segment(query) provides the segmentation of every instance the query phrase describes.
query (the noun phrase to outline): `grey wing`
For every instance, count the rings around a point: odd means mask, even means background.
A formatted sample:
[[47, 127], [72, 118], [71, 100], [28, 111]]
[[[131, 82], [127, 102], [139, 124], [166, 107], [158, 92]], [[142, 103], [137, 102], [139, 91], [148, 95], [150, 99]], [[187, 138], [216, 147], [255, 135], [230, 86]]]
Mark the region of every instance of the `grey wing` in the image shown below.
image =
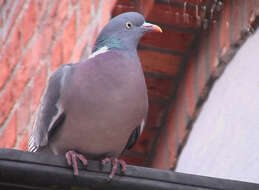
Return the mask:
[[146, 120], [146, 118], [144, 118], [139, 126], [134, 130], [129, 138], [127, 143], [125, 147], [123, 153], [126, 150], [128, 150], [132, 148], [136, 143], [138, 138], [141, 134], [145, 126]]
[[40, 150], [40, 148], [45, 147], [48, 143], [49, 138], [63, 122], [65, 118], [65, 114], [62, 106], [60, 100], [61, 90], [65, 82], [71, 74], [72, 64], [66, 64], [58, 69], [50, 78], [45, 92], [39, 108], [37, 113], [35, 121], [33, 125], [33, 131], [29, 141], [29, 152], [35, 152]]

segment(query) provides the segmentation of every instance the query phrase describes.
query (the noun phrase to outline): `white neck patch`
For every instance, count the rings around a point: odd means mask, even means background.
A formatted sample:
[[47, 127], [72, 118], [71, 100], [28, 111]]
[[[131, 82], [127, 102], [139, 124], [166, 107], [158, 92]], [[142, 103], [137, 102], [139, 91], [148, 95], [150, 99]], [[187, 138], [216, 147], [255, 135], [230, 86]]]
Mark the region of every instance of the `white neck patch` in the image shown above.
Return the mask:
[[105, 46], [103, 47], [91, 54], [88, 58], [92, 58], [100, 54], [107, 52], [109, 49], [107, 46]]

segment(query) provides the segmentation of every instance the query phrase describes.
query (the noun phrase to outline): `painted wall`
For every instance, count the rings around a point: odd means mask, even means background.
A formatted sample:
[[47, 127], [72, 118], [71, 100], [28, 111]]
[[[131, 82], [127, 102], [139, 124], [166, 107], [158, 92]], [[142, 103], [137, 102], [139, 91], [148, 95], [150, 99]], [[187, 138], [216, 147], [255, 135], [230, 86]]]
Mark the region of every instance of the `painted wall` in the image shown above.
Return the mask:
[[189, 138], [180, 156], [176, 171], [186, 173], [246, 181], [258, 183], [259, 181], [259, 90], [259, 29], [255, 34], [249, 38], [237, 53], [222, 75], [215, 84], [211, 91], [207, 100], [203, 106], [200, 114], [194, 124]]

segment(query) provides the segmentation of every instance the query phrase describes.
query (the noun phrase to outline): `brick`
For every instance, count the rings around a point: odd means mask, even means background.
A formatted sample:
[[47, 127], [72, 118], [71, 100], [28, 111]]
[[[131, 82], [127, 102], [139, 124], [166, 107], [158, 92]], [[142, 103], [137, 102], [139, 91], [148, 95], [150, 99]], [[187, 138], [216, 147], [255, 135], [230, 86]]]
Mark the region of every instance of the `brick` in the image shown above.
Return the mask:
[[256, 12], [255, 8], [256, 6], [258, 10], [259, 5], [258, 1], [246, 1], [244, 2], [246, 5], [247, 9], [245, 11], [246, 14], [245, 15], [244, 27], [247, 29], [250, 27], [251, 23], [251, 20], [252, 22], [255, 18], [255, 14]]
[[[152, 10], [152, 13], [148, 15], [147, 20], [151, 22], [160, 23], [164, 24], [177, 26], [184, 27], [192, 27], [194, 28], [198, 26], [195, 14], [195, 9], [187, 9], [186, 13], [190, 14], [189, 15], [189, 22], [184, 22], [183, 12], [183, 8], [175, 6], [169, 6], [165, 4], [162, 4], [156, 3]], [[201, 16], [201, 12], [200, 11], [199, 16]]]
[[[57, 1], [52, 1], [53, 5], [52, 6], [49, 10], [49, 15], [47, 16], [53, 20], [53, 23], [56, 18], [57, 20], [57, 15], [58, 15], [57, 11], [58, 9], [58, 5], [59, 7], [61, 2]], [[63, 0], [65, 1], [61, 3], [67, 3], [67, 0]]]
[[179, 72], [180, 66], [181, 57], [180, 56], [176, 56], [174, 55], [161, 53], [147, 50], [139, 50], [138, 52], [142, 65], [143, 68], [145, 72], [151, 72], [169, 75], [175, 75]]
[[31, 114], [31, 110], [32, 94], [32, 90], [31, 86], [27, 86], [24, 91], [19, 102], [19, 106], [17, 110], [17, 115], [18, 131], [18, 135], [19, 135], [23, 134], [24, 130], [28, 124], [30, 120]]
[[173, 168], [174, 165], [176, 160], [177, 149], [178, 147], [176, 143], [176, 139], [175, 120], [175, 105], [171, 105], [171, 107], [169, 111], [168, 121], [167, 125], [167, 129], [163, 129], [167, 132], [163, 133], [162, 132], [161, 138], [167, 138], [167, 143], [169, 144], [165, 145], [168, 147], [168, 152], [169, 156], [168, 161], [170, 166], [168, 167]]
[[[99, 33], [98, 26], [99, 25], [93, 25], [88, 32], [89, 36], [89, 38], [84, 38], [84, 40], [80, 41], [80, 42], [79, 46], [75, 47], [75, 50], [74, 48], [73, 52], [74, 53], [72, 59], [75, 60], [75, 57], [78, 56], [80, 57], [80, 61], [85, 61], [91, 53], [97, 37]], [[76, 51], [79, 50], [78, 52]], [[76, 62], [78, 61], [77, 59]]]
[[75, 45], [76, 39], [76, 16], [74, 13], [71, 18], [69, 20], [67, 24], [64, 29], [62, 36], [60, 40], [62, 40], [63, 55], [63, 59], [64, 63], [67, 63], [72, 55], [73, 49]]
[[16, 98], [15, 93], [13, 89], [15, 88], [15, 84], [14, 86], [13, 83], [11, 83], [12, 85], [9, 84], [7, 88], [3, 93], [0, 98], [1, 107], [0, 118], [0, 125], [4, 124], [3, 123], [7, 118], [10, 112], [12, 107], [13, 107], [15, 102], [16, 102]]
[[152, 32], [145, 35], [144, 35], [140, 42], [141, 45], [147, 45], [156, 47], [161, 48], [169, 49], [177, 51], [184, 52], [187, 50], [191, 43], [193, 39], [193, 35], [188, 33], [180, 32], [172, 30], [166, 28], [162, 28], [163, 32], [164, 33]]
[[63, 42], [59, 41], [55, 44], [55, 46], [52, 52], [51, 59], [51, 70], [52, 72], [56, 70], [63, 62], [63, 54], [62, 43]]
[[[25, 46], [31, 38], [35, 31], [36, 31], [37, 17], [36, 11], [35, 8], [34, 1], [31, 1], [28, 8], [25, 12], [23, 17], [22, 20], [21, 24], [22, 34], [24, 45]], [[25, 26], [27, 27], [24, 27]]]
[[4, 39], [6, 38], [8, 34], [8, 29], [9, 31], [11, 26], [12, 28], [12, 25], [10, 24], [12, 21], [12, 16], [15, 14], [11, 14], [12, 10], [12, 9], [16, 8], [14, 7], [16, 2], [14, 1], [5, 1], [2, 3], [2, 7], [0, 4], [1, 12], [1, 16], [0, 21], [1, 19], [1, 23], [0, 25], [2, 26], [4, 25], [1, 38]]
[[29, 62], [25, 62], [23, 63], [22, 63], [16, 73], [14, 78], [12, 79], [10, 87], [11, 86], [17, 87], [16, 88], [16, 93], [14, 92], [16, 94], [15, 97], [18, 98], [21, 94], [22, 91], [27, 83], [29, 82], [30, 76], [32, 73], [32, 71], [30, 67]]
[[100, 29], [102, 29], [109, 21], [111, 17], [111, 11], [113, 7], [115, 2], [117, 1], [114, 0], [108, 0], [104, 2], [102, 7], [101, 8], [102, 10], [100, 11], [102, 11], [100, 23], [99, 22], [100, 26]]
[[[138, 12], [138, 8], [135, 6], [133, 6], [129, 0], [125, 1], [120, 1], [119, 0], [119, 4], [118, 2], [114, 7], [112, 14], [113, 18], [114, 17], [125, 12]], [[125, 4], [124, 2], [125, 2], [127, 3]]]
[[16, 75], [7, 85], [5, 90], [1, 96], [0, 99], [1, 110], [4, 110], [0, 112], [0, 124], [1, 126], [8, 116], [12, 108], [16, 102], [18, 98], [21, 94], [25, 85], [28, 81], [29, 77], [28, 74], [23, 75], [23, 68], [20, 68], [20, 69]]
[[92, 44], [91, 45], [91, 49], [93, 49], [95, 42], [99, 34], [98, 27], [97, 26], [93, 29], [93, 33], [91, 42]]
[[125, 153], [120, 156], [119, 158], [125, 160], [127, 164], [132, 165], [140, 166], [144, 166], [147, 160], [147, 156], [138, 154], [136, 154], [129, 152], [130, 153]]
[[48, 6], [51, 2], [51, 0], [46, 0], [42, 1], [33, 1], [35, 5], [35, 11], [37, 15], [38, 21], [40, 21], [46, 13], [48, 8]]
[[153, 10], [154, 2], [154, 0], [138, 0], [139, 6], [141, 7], [140, 9], [142, 14], [146, 17], [150, 14], [151, 10]]
[[[12, 7], [14, 6], [14, 2], [12, 1], [7, 2], [9, 1], [5, 1], [3, 5], [3, 6], [7, 6], [6, 12], [4, 13], [4, 17], [7, 18], [10, 16]], [[0, 7], [2, 7], [1, 4]]]
[[199, 52], [197, 56], [198, 56], [197, 62], [196, 62], [198, 69], [196, 71], [196, 76], [198, 87], [197, 91], [198, 91], [200, 97], [202, 96], [203, 90], [205, 86], [207, 81], [206, 75], [206, 70], [205, 54], [208, 53], [206, 48], [203, 47], [205, 47], [204, 43], [206, 43], [206, 40], [202, 39], [200, 42]]
[[1, 64], [1, 68], [0, 83], [0, 90], [1, 90], [6, 82], [10, 75], [10, 70], [7, 57], [5, 56], [4, 56], [1, 61], [0, 64]]
[[147, 126], [158, 127], [160, 126], [162, 117], [164, 113], [165, 105], [164, 105], [160, 103], [151, 102], [150, 104], [149, 102], [149, 108], [148, 115]]
[[[107, 13], [110, 13], [107, 15], [110, 15], [110, 14], [115, 6], [115, 5], [117, 1], [118, 0], [107, 0], [102, 2], [102, 6], [100, 6], [100, 0], [96, 0], [95, 3], [95, 11], [98, 11], [99, 8], [102, 9], [102, 15], [104, 10], [105, 12], [107, 9]], [[111, 16], [107, 16], [109, 17]]]
[[[2, 38], [0, 38], [0, 52], [2, 52], [2, 47], [3, 47], [3, 39]], [[1, 26], [1, 23], [0, 23]], [[0, 21], [1, 22], [1, 20]], [[1, 18], [0, 18], [1, 19]]]
[[73, 50], [73, 54], [71, 60], [72, 63], [80, 62], [79, 61], [82, 55], [84, 50], [87, 46], [89, 42], [89, 38], [85, 37], [84, 37], [79, 40], [77, 40], [77, 43]]
[[210, 27], [210, 32], [208, 40], [209, 40], [209, 53], [210, 73], [214, 73], [215, 72], [217, 67], [219, 63], [218, 55], [219, 55], [218, 49], [219, 51], [218, 42], [218, 36], [219, 30], [220, 30], [218, 26], [219, 24], [217, 23]]
[[7, 37], [6, 35], [4, 43], [8, 38], [8, 37], [11, 33], [12, 27], [13, 29], [14, 24], [17, 20], [17, 18], [21, 11], [24, 5], [25, 1], [26, 0], [22, 0], [18, 1], [18, 2], [13, 15], [11, 21], [10, 27], [8, 28]]
[[81, 0], [71, 0], [72, 5], [76, 5], [78, 2], [79, 1]]
[[6, 124], [5, 128], [0, 137], [0, 147], [3, 148], [13, 148], [15, 146], [17, 135], [17, 115], [15, 112], [11, 117], [7, 124]]
[[[190, 5], [205, 5], [207, 1], [208, 0], [189, 0], [186, 2]], [[173, 3], [178, 3], [183, 5], [185, 1], [181, 0], [167, 0], [167, 1], [170, 6], [171, 1]]]
[[122, 13], [127, 12], [139, 12], [144, 15], [147, 16], [150, 12], [152, 9], [154, 2], [154, 0], [137, 0], [138, 6], [133, 2], [129, 0], [125, 0], [121, 1], [118, 1], [116, 5], [114, 7], [113, 12], [113, 16], [116, 16]]
[[180, 92], [177, 97], [177, 102], [175, 106], [176, 106], [175, 111], [174, 120], [176, 120], [177, 121], [175, 125], [175, 131], [177, 134], [177, 138], [178, 146], [182, 144], [184, 138], [187, 132], [186, 130], [187, 126], [187, 121], [185, 115], [185, 105], [184, 100], [183, 91], [180, 91]]
[[21, 138], [20, 142], [18, 146], [18, 149], [22, 150], [26, 150], [24, 151], [28, 150], [28, 146], [29, 136], [27, 130]]
[[39, 54], [38, 54], [40, 46], [39, 42], [36, 41], [33, 46], [24, 57], [19, 67], [14, 75], [15, 75], [8, 83], [4, 92], [1, 96], [0, 99], [0, 104], [2, 105], [1, 109], [5, 111], [1, 112], [0, 113], [0, 126], [3, 122], [7, 117], [11, 109], [15, 103], [22, 93], [25, 86], [28, 82], [35, 70], [37, 65], [39, 62]]
[[[0, 18], [0, 27], [2, 28], [4, 24], [4, 20], [3, 22], [4, 19], [2, 15]], [[0, 39], [0, 46], [1, 44], [0, 48], [1, 48], [0, 50], [2, 50], [2, 46], [4, 36], [2, 34], [2, 37]]]
[[46, 24], [43, 25], [42, 29], [38, 35], [37, 37], [41, 44], [41, 48], [39, 52], [41, 58], [44, 58], [50, 54], [50, 52], [49, 51], [54, 38], [55, 33], [53, 24], [50, 22], [48, 21], [51, 19], [46, 19], [48, 20]]
[[[97, 11], [99, 6], [100, 6], [100, 0], [95, 0], [94, 3], [94, 7], [96, 12]], [[91, 3], [90, 1], [89, 3]], [[105, 3], [105, 2], [104, 1], [104, 3]], [[89, 4], [88, 3], [88, 5], [89, 5]]]
[[22, 60], [22, 64], [24, 69], [23, 72], [24, 76], [25, 75], [27, 74], [29, 78], [33, 75], [38, 66], [40, 62], [40, 54], [42, 45], [41, 41], [42, 42], [40, 38], [37, 38], [34, 42], [31, 47], [28, 51], [24, 56]]
[[78, 29], [78, 36], [80, 36], [90, 22], [91, 18], [91, 0], [85, 0], [83, 1], [78, 2], [80, 3], [80, 9], [79, 22]]
[[230, 8], [230, 1], [226, 1], [224, 4], [224, 7], [222, 12], [221, 13], [221, 18], [220, 35], [220, 48], [222, 51], [222, 56], [224, 55], [227, 50], [227, 48], [228, 50], [230, 45], [229, 32], [230, 32], [229, 30]]
[[[44, 23], [42, 23], [41, 28], [41, 29], [38, 33], [37, 39], [41, 41], [41, 48], [39, 52], [41, 58], [44, 58], [50, 54], [49, 50], [54, 39], [56, 33], [54, 23], [53, 15], [50, 13], [47, 17]], [[35, 1], [37, 6], [37, 9], [41, 9], [37, 12], [39, 18], [43, 17], [47, 10], [46, 9], [48, 8], [49, 0], [45, 0], [47, 1]], [[50, 12], [54, 9], [55, 9], [55, 6], [52, 6]], [[55, 0], [54, 2], [56, 2]]]
[[1, 7], [7, 2], [5, 0], [0, 0], [0, 7]]
[[34, 79], [32, 90], [33, 95], [32, 96], [32, 109], [31, 111], [32, 113], [36, 111], [37, 108], [40, 103], [40, 100], [46, 86], [47, 72], [47, 64], [43, 64], [41, 68], [34, 76], [33, 81]]
[[106, 2], [107, 3], [103, 5], [105, 6], [109, 9], [110, 13], [113, 9], [115, 5], [118, 0], [109, 0], [104, 2]]
[[170, 165], [169, 164], [169, 152], [167, 148], [168, 146], [168, 141], [167, 143], [168, 138], [166, 137], [166, 133], [164, 133], [160, 135], [158, 143], [156, 147], [156, 151], [154, 156], [154, 160], [153, 158], [151, 167], [154, 168], [162, 169], [166, 170], [169, 169]]
[[4, 54], [5, 60], [6, 58], [9, 66], [9, 70], [11, 73], [14, 67], [18, 62], [21, 56], [21, 31], [19, 27], [17, 27], [13, 32], [10, 42], [8, 43], [5, 51]]
[[101, 20], [100, 18], [99, 22], [100, 20], [99, 27], [101, 31], [105, 25], [110, 21], [111, 15], [110, 11], [109, 7], [110, 8], [108, 4], [105, 4], [102, 8]]
[[146, 82], [148, 90], [148, 94], [149, 98], [161, 98], [168, 99], [171, 94], [172, 90], [176, 87], [175, 86], [172, 80], [169, 79], [155, 78], [146, 77]]
[[231, 7], [232, 5], [231, 12], [230, 21], [231, 21], [230, 26], [231, 32], [230, 30], [231, 40], [232, 43], [235, 42], [240, 39], [241, 35], [242, 26], [243, 22], [242, 24], [243, 19], [242, 18], [244, 10], [244, 1], [236, 0], [234, 3], [232, 0]]
[[184, 89], [185, 95], [184, 95], [187, 106], [187, 112], [190, 117], [192, 117], [195, 111], [196, 99], [194, 90], [195, 86], [195, 81], [194, 64], [195, 64], [194, 60], [194, 56], [192, 56], [192, 58], [190, 60], [189, 67], [187, 69], [185, 76]]
[[138, 152], [145, 153], [147, 154], [150, 150], [151, 152], [152, 145], [156, 135], [157, 135], [156, 131], [154, 130], [150, 130], [152, 129], [145, 128], [141, 135], [138, 139], [136, 144], [133, 148], [132, 146], [132, 151]]
[[133, 2], [130, 0], [121, 0], [117, 1], [117, 2], [114, 8], [114, 9], [118, 8], [129, 7], [136, 7], [134, 3], [135, 2]]
[[53, 23], [54, 25], [55, 31], [57, 31], [61, 28], [60, 27], [67, 15], [69, 7], [69, 0], [64, 0], [60, 1], [56, 1], [54, 6], [51, 12], [51, 14], [50, 14], [53, 19]]

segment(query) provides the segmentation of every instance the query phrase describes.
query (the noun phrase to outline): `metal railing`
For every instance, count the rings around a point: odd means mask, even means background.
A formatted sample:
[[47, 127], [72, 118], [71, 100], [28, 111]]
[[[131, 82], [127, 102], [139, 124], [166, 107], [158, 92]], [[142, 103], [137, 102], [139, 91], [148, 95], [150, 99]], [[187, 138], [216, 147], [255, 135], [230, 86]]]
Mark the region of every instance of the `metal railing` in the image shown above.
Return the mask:
[[133, 166], [128, 166], [126, 173], [122, 175], [119, 171], [112, 181], [108, 181], [108, 175], [112, 165], [101, 166], [100, 162], [94, 161], [89, 161], [87, 168], [83, 168], [80, 164], [79, 176], [74, 176], [71, 168], [68, 167], [64, 156], [56, 156], [38, 153], [33, 153], [9, 149], [0, 149], [0, 189], [11, 189], [24, 190], [28, 189], [41, 190], [67, 190], [65, 189], [78, 190], [85, 189], [90, 190], [103, 189], [107, 190], [111, 189], [114, 190], [118, 189], [123, 190], [193, 190], [213, 189], [222, 190], [228, 189], [239, 190], [254, 190], [259, 189], [259, 184], [248, 183], [244, 182], [221, 179], [178, 173], [167, 170], [163, 170], [148, 168]]

